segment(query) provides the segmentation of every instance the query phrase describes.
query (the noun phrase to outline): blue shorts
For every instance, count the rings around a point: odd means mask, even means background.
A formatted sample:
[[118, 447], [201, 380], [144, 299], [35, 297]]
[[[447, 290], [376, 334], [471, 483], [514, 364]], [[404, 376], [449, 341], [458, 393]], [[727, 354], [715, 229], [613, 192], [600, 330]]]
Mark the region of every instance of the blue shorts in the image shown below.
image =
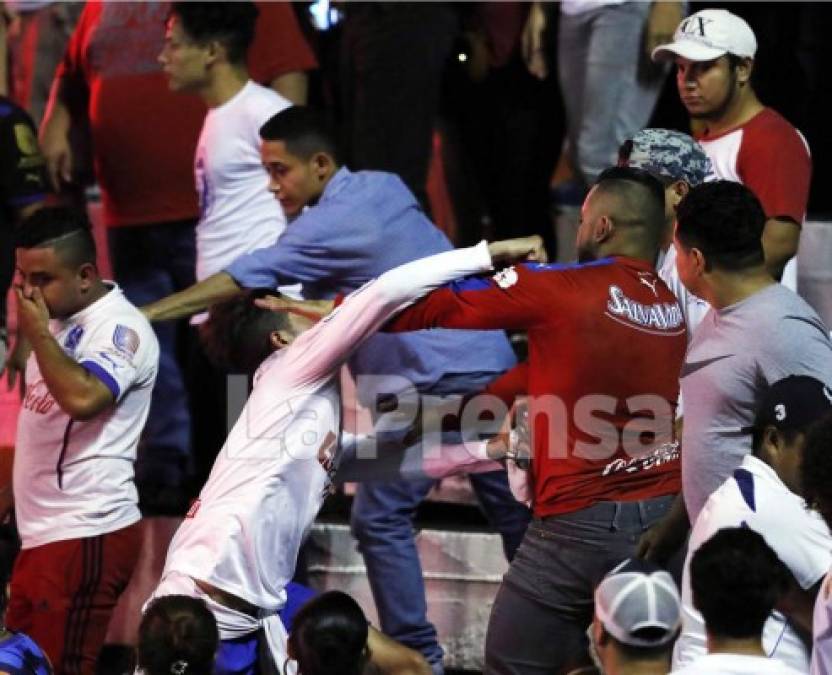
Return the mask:
[[[214, 675], [259, 675], [259, 640], [261, 632], [257, 631], [243, 637], [221, 641], [215, 658]], [[306, 602], [317, 594], [314, 590], [290, 581], [286, 588], [287, 594], [287, 600], [286, 604], [279, 614], [288, 634], [291, 630], [292, 622], [296, 613]], [[279, 668], [283, 664], [277, 664]]]

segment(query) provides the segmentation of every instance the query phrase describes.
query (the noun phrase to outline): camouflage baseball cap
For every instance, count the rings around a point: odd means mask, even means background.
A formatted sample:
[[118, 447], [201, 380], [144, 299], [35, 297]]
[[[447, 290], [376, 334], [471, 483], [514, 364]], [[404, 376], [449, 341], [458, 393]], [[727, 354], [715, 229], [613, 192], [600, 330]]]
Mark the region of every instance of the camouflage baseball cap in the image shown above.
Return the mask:
[[703, 182], [712, 172], [711, 162], [700, 145], [689, 135], [672, 130], [653, 128], [638, 131], [631, 140], [625, 142], [619, 150], [618, 166], [628, 166], [644, 170], [661, 177], [676, 180], [683, 180], [691, 186], [695, 186]]

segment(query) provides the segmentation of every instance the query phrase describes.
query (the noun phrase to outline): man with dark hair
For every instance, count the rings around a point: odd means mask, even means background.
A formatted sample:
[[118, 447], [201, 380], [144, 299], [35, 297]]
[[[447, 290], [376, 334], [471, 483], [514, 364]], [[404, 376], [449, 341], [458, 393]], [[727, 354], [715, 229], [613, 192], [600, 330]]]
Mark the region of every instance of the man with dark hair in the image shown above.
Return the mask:
[[832, 346], [827, 329], [814, 310], [795, 293], [774, 281], [765, 264], [761, 236], [767, 220], [759, 202], [750, 189], [736, 182], [715, 181], [693, 188], [678, 207], [675, 242], [679, 277], [688, 290], [708, 302], [712, 307], [692, 337], [681, 374], [681, 389], [685, 404], [682, 464], [683, 498], [651, 534], [653, 551], [676, 550], [712, 492], [724, 482], [751, 451], [754, 415], [768, 384], [792, 375], [808, 375], [832, 386]]
[[338, 377], [341, 366], [394, 314], [431, 289], [463, 276], [485, 272], [501, 262], [525, 258], [541, 248], [537, 237], [444, 252], [388, 271], [348, 296], [334, 312], [322, 318], [319, 303], [272, 297], [255, 301], [259, 309], [272, 308], [277, 314], [258, 317], [242, 326], [252, 343], [260, 343], [270, 353], [255, 374], [252, 393], [216, 461], [205, 486], [171, 542], [161, 580], [153, 596], [184, 594], [205, 599], [217, 619], [223, 643], [217, 659], [234, 659], [234, 672], [248, 672], [249, 663], [240, 662], [241, 646], [265, 642], [278, 669], [285, 659], [285, 634], [277, 614], [286, 602], [286, 585], [294, 573], [298, 550], [322, 503], [341, 461], [341, 401]]
[[592, 627], [592, 646], [604, 675], [666, 675], [669, 669], [673, 642], [678, 634], [680, 623], [680, 602], [679, 593], [670, 574], [654, 565], [638, 559], [628, 559], [616, 566], [601, 582], [595, 590], [595, 612]]
[[[219, 272], [186, 290], [142, 308], [153, 321], [175, 318], [203, 310], [208, 304], [240, 294], [243, 288], [272, 287], [301, 282], [304, 298], [332, 298], [336, 293], [349, 292], [390, 269], [423, 256], [451, 249], [450, 241], [427, 218], [414, 197], [397, 176], [381, 172], [353, 172], [339, 164], [336, 146], [324, 120], [314, 111], [296, 106], [280, 112], [262, 127], [262, 159], [270, 178], [268, 189], [280, 203], [291, 222], [276, 244], [242, 256]], [[384, 633], [422, 652], [437, 670], [441, 669], [442, 654], [433, 625], [428, 621], [424, 584], [413, 534], [413, 521], [418, 505], [433, 486], [433, 480], [388, 483], [363, 483], [353, 504], [352, 525], [363, 551]], [[433, 331], [409, 336], [375, 335], [349, 360], [359, 398], [377, 420], [383, 413], [379, 402], [412, 400], [415, 393], [445, 396], [477, 392], [516, 361], [504, 333], [495, 331], [488, 333]], [[528, 511], [511, 497], [504, 471], [475, 475], [471, 482], [495, 528], [503, 535], [505, 553], [511, 557], [528, 523]]]
[[[286, 218], [280, 206], [264, 188], [258, 129], [274, 114], [289, 107], [292, 103], [273, 90], [250, 80], [246, 59], [254, 34], [259, 9], [251, 2], [177, 2], [172, 5], [165, 29], [165, 42], [159, 58], [171, 90], [199, 95], [208, 108], [197, 144], [194, 165], [200, 213], [196, 228], [196, 279], [201, 280], [219, 271], [240, 255], [274, 243], [286, 227]], [[228, 432], [226, 408], [228, 404], [226, 374], [213, 368], [196, 339], [192, 341], [189, 363], [191, 411], [202, 420], [193, 430], [194, 477], [197, 490], [206, 480], [214, 459]], [[201, 314], [190, 320], [195, 326], [205, 320], [206, 314]], [[283, 292], [293, 293], [293, 289], [284, 288]]]
[[58, 673], [94, 673], [97, 655], [118, 597], [130, 579], [140, 548], [139, 514], [133, 469], [139, 437], [148, 413], [159, 357], [158, 342], [148, 322], [124, 297], [120, 289], [99, 277], [94, 242], [86, 219], [65, 208], [43, 208], [22, 223], [15, 253], [22, 284], [17, 290], [19, 330], [33, 348], [26, 369], [26, 389], [19, 416], [13, 478], [16, 520], [23, 544], [12, 574], [7, 626], [30, 634], [45, 650]]
[[766, 654], [796, 670], [806, 672], [809, 667], [808, 637], [812, 631], [812, 611], [821, 581], [832, 563], [832, 536], [821, 517], [807, 509], [801, 494], [799, 474], [807, 431], [814, 422], [832, 410], [832, 395], [819, 380], [807, 376], [791, 376], [773, 384], [764, 395], [755, 417], [753, 433], [753, 453], [746, 456], [739, 467], [708, 499], [692, 529], [682, 583], [683, 629], [674, 651], [674, 668], [685, 666], [707, 652], [707, 639], [703, 619], [693, 606], [690, 578], [690, 559], [701, 544], [722, 528], [743, 526], [760, 533], [779, 557], [791, 574], [788, 601], [781, 603], [766, 621], [762, 636]]
[[776, 279], [780, 279], [786, 264], [797, 252], [800, 229], [806, 213], [812, 160], [805, 139], [792, 125], [771, 108], [764, 107], [755, 94], [751, 81], [757, 44], [755, 34], [743, 19], [723, 9], [705, 9], [683, 20], [675, 31], [673, 42], [659, 46], [651, 52], [654, 61], [676, 61], [677, 83], [680, 99], [698, 127], [697, 138], [712, 161], [715, 177], [746, 184], [762, 203], [766, 218], [763, 239], [767, 268]]
[[674, 443], [674, 409], [678, 394], [678, 378], [686, 343], [684, 320], [674, 297], [653, 268], [664, 223], [664, 196], [657, 180], [642, 170], [615, 167], [604, 172], [584, 202], [577, 244], [583, 265], [516, 265], [488, 282], [465, 283], [436, 291], [393, 321], [390, 330], [414, 330], [429, 327], [489, 329], [501, 327], [528, 331], [530, 346], [527, 386], [532, 433], [533, 521], [502, 583], [492, 610], [486, 642], [486, 671], [520, 673], [559, 672], [586, 661], [586, 627], [592, 619], [593, 592], [598, 581], [616, 562], [633, 555], [640, 534], [665, 514], [680, 489], [678, 444]]
[[788, 571], [761, 535], [746, 527], [723, 528], [698, 548], [691, 561], [691, 582], [694, 605], [704, 618], [708, 644], [708, 654], [700, 657], [687, 666], [673, 672], [679, 675], [699, 675], [730, 673], [734, 675], [796, 675], [801, 672], [767, 656], [762, 644], [763, 627], [775, 606], [787, 591]]
[[[799, 476], [801, 488], [808, 504], [821, 515], [828, 526], [832, 527], [832, 411], [816, 422], [807, 435]], [[826, 575], [821, 584], [814, 610], [812, 625], [813, 635], [811, 666], [810, 672], [814, 675], [827, 675], [832, 672], [832, 571]], [[832, 389], [827, 388], [824, 393], [832, 400]]]

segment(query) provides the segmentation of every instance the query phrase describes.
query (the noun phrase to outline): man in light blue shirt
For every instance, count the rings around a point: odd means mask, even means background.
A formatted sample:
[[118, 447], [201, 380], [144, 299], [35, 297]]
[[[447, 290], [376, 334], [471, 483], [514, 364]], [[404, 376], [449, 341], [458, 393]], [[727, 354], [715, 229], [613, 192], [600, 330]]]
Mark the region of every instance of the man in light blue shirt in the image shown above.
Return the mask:
[[[291, 224], [275, 244], [240, 257], [224, 270], [185, 290], [143, 308], [151, 320], [165, 320], [191, 314], [249, 288], [274, 287], [301, 282], [305, 299], [328, 298], [353, 290], [390, 269], [407, 262], [452, 248], [450, 241], [428, 220], [414, 197], [397, 176], [380, 172], [352, 172], [338, 163], [338, 151], [324, 120], [307, 108], [289, 108], [274, 116], [261, 128], [263, 162], [270, 176], [269, 189], [280, 202]], [[442, 673], [442, 653], [434, 628], [427, 620], [422, 574], [412, 533], [414, 512], [433, 484], [431, 480], [388, 483], [365, 483], [360, 486], [353, 505], [352, 525], [363, 552], [383, 632], [424, 654], [437, 673]], [[374, 335], [350, 361], [360, 401], [378, 413], [378, 400], [410, 391], [441, 396], [476, 392], [515, 362], [505, 335], [499, 331], [451, 331], [433, 330], [400, 335]], [[522, 538], [530, 514], [511, 497], [504, 471], [472, 476], [472, 483], [492, 523], [503, 536], [505, 554], [510, 557]]]

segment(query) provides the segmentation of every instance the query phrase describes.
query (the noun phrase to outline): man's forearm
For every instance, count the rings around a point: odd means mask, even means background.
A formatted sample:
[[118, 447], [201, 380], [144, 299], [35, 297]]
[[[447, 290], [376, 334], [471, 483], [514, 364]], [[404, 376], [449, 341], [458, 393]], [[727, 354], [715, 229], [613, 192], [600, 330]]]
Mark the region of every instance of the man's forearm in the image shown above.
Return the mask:
[[34, 334], [27, 336], [37, 359], [39, 369], [48, 390], [60, 408], [67, 414], [76, 419], [87, 419], [93, 416], [112, 403], [113, 395], [100, 380], [66, 354], [54, 337], [47, 330], [41, 330]]
[[185, 290], [166, 297], [141, 308], [144, 313], [150, 321], [159, 321], [172, 320], [192, 315], [204, 310], [212, 305], [232, 298], [240, 294], [243, 290], [231, 276], [223, 271], [209, 277]]
[[782, 277], [785, 266], [791, 258], [797, 254], [799, 244], [800, 230], [799, 225], [790, 219], [778, 218], [771, 218], [766, 221], [762, 239], [767, 269], [778, 282]]

